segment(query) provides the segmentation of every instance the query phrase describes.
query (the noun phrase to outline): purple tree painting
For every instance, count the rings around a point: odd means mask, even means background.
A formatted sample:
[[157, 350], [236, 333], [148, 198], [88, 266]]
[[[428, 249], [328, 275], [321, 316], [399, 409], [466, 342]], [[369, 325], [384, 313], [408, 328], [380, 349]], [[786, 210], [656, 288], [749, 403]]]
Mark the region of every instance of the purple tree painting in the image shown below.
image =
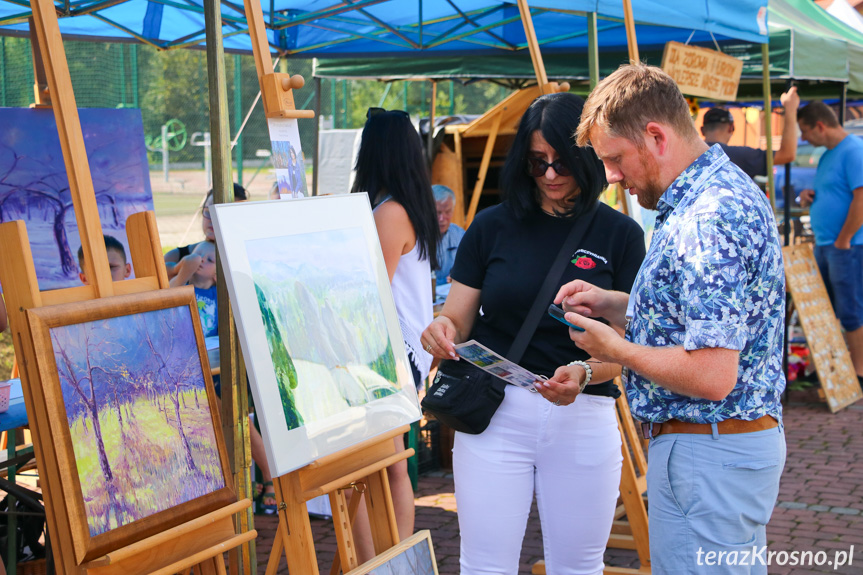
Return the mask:
[[[52, 110], [38, 109], [0, 108], [0, 222], [22, 219], [26, 222], [40, 289], [56, 289], [78, 285], [78, 264], [75, 256], [80, 244], [68, 182], [54, 116]], [[133, 109], [83, 109], [79, 112], [98, 207], [104, 233], [113, 236], [128, 248], [125, 230], [126, 218], [133, 213], [153, 209], [148, 167], [140, 111]]]
[[190, 309], [184, 306], [53, 328], [50, 332], [90, 532], [94, 536], [223, 488], [225, 484], [202, 372]]

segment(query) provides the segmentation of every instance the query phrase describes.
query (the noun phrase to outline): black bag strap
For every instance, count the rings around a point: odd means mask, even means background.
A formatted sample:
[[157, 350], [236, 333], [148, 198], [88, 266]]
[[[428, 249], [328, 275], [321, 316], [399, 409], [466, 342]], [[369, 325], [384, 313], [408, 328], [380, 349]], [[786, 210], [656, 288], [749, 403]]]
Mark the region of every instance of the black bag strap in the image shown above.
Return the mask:
[[570, 255], [575, 248], [582, 240], [593, 219], [599, 205], [598, 201], [590, 210], [577, 217], [573, 223], [572, 229], [563, 243], [535, 300], [512, 344], [506, 358], [515, 363], [519, 362], [542, 317], [548, 306], [548, 302], [559, 287], [559, 282]]

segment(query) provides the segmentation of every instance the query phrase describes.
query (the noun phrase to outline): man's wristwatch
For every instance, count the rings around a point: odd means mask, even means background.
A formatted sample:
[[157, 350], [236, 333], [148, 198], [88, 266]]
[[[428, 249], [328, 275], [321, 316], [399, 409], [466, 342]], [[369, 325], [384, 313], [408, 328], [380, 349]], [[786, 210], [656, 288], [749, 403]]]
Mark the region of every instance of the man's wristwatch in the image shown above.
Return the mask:
[[592, 378], [592, 369], [588, 363], [580, 360], [576, 360], [569, 363], [568, 366], [578, 365], [583, 368], [586, 374], [585, 380], [583, 381], [579, 387], [579, 393], [583, 392], [584, 388], [588, 385]]

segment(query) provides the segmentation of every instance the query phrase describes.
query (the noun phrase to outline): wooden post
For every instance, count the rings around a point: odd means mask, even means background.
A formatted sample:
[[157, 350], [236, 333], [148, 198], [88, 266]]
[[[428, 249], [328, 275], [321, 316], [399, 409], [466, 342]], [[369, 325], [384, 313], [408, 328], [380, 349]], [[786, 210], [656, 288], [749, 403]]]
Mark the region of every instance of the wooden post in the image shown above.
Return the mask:
[[537, 81], [542, 94], [552, 93], [555, 91], [548, 87], [548, 79], [532, 20], [527, 0], [518, 0], [518, 6], [527, 41], [528, 47]]
[[[230, 455], [234, 483], [240, 498], [251, 498], [250, 471], [251, 461], [248, 431], [248, 404], [245, 391], [245, 371], [240, 369], [239, 346], [220, 255], [217, 249], [217, 293], [219, 324], [219, 348], [225, 352], [220, 354], [220, 369], [222, 425], [227, 450]], [[222, 35], [221, 3], [216, 0], [205, 0], [203, 4], [205, 20], [209, 100], [210, 132], [214, 203], [234, 202], [230, 154], [230, 135], [227, 104], [227, 86]], [[247, 575], [257, 571], [253, 541], [243, 547], [238, 560], [238, 568]], [[247, 509], [235, 518], [238, 532], [247, 531], [254, 528], [254, 518], [251, 510]]]
[[33, 16], [28, 18], [30, 34], [30, 40], [31, 54], [34, 71], [34, 108], [46, 108], [51, 107], [50, 91], [48, 85], [38, 39], [36, 35], [36, 29]]
[[457, 180], [458, 184], [453, 190], [456, 196], [456, 208], [452, 222], [466, 229], [465, 217], [466, 213], [464, 201], [465, 200], [464, 187], [464, 183], [466, 176], [464, 166], [464, 162], [462, 144], [462, 133], [458, 131], [454, 133], [454, 149], [457, 165]]
[[624, 16], [627, 41], [630, 64], [636, 64], [640, 61], [637, 43], [634, 20], [631, 3], [631, 0], [623, 0]]
[[474, 188], [466, 218], [466, 225], [469, 226], [476, 214], [480, 197], [484, 184], [498, 132], [503, 114], [502, 109], [495, 118], [490, 132], [487, 138], [486, 144], [480, 166], [478, 178]]

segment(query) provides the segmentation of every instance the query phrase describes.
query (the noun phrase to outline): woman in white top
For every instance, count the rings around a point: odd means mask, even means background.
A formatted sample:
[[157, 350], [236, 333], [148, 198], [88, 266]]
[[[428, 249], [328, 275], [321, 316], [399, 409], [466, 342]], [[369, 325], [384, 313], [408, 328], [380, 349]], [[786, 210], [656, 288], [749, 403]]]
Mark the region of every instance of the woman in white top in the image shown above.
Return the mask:
[[[369, 108], [356, 165], [356, 177], [351, 192], [365, 192], [369, 195], [379, 238], [416, 387], [428, 374], [432, 358], [420, 345], [420, 334], [432, 320], [431, 263], [436, 261], [436, 251], [440, 237], [433, 194], [419, 135], [405, 111], [386, 111], [380, 108]], [[414, 532], [414, 500], [405, 460], [387, 468], [400, 539], [404, 539]], [[374, 552], [363, 510], [357, 522], [357, 551], [361, 562], [373, 558]], [[395, 439], [397, 450], [404, 450], [403, 437]]]

